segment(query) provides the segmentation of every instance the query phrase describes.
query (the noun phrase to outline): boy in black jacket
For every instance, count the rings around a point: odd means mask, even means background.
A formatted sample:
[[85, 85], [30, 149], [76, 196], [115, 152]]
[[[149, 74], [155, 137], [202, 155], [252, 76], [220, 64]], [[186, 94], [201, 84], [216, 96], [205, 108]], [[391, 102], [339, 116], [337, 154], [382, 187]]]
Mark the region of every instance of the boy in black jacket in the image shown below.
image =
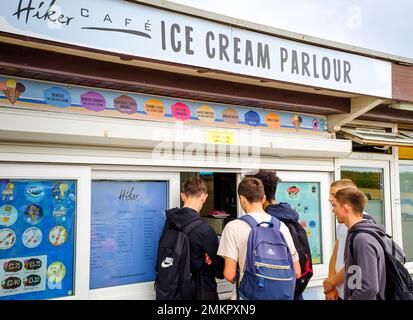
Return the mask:
[[[193, 300], [218, 300], [217, 285], [215, 278], [223, 278], [224, 261], [222, 257], [217, 256], [217, 252], [219, 243], [217, 235], [211, 226], [204, 222], [191, 231], [188, 236], [190, 245], [190, 259], [191, 271], [196, 282], [196, 293]], [[174, 208], [166, 211], [166, 219], [165, 228], [170, 223], [174, 224], [179, 227], [183, 227], [198, 219], [202, 219], [199, 214], [208, 196], [205, 182], [197, 177], [184, 182], [182, 186], [181, 198], [184, 203], [183, 208]]]

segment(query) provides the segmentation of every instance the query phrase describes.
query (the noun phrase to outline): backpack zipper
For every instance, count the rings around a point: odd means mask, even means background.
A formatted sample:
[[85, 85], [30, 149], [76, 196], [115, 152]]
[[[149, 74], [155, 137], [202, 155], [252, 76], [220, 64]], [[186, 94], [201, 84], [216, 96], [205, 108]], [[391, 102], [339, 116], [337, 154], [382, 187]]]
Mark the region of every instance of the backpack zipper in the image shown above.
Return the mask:
[[255, 266], [260, 267], [265, 267], [273, 269], [280, 269], [287, 270], [291, 269], [290, 266], [274, 265], [264, 263], [260, 262], [255, 262]]
[[265, 276], [258, 274], [254, 274], [258, 277], [259, 277], [271, 280], [282, 281], [289, 281], [293, 280], [293, 277], [287, 278], [277, 278]]

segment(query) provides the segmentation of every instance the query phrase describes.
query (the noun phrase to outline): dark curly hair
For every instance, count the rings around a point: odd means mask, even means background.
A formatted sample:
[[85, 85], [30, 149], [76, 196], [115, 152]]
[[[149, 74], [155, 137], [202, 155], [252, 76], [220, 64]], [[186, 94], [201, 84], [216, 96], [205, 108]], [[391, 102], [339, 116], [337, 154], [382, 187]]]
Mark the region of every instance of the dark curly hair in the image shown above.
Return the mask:
[[264, 190], [267, 201], [275, 200], [275, 196], [277, 188], [278, 183], [282, 180], [276, 175], [276, 171], [274, 170], [260, 169], [256, 174], [252, 175], [248, 175], [245, 177], [252, 177], [261, 180], [264, 186]]

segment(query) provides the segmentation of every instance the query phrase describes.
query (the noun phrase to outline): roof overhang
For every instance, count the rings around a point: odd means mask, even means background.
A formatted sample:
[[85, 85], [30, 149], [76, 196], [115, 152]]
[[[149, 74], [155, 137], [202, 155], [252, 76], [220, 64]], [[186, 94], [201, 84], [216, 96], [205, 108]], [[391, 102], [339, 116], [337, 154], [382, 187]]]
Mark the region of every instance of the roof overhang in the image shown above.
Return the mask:
[[355, 129], [344, 128], [339, 131], [339, 134], [344, 138], [351, 140], [360, 144], [376, 146], [396, 146], [409, 147], [413, 146], [413, 134], [409, 134], [405, 132], [397, 133], [390, 133], [371, 130]]

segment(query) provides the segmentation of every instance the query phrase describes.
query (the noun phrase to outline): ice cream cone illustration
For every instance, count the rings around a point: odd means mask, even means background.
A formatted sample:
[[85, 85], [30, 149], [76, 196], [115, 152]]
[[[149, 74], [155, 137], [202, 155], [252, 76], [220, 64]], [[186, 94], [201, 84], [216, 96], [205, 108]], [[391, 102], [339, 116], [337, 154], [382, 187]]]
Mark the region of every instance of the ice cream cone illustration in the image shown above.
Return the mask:
[[12, 104], [14, 104], [20, 95], [18, 92], [15, 88], [8, 88], [4, 91], [5, 95]]
[[60, 188], [60, 195], [61, 199], [64, 199], [66, 191], [67, 191], [67, 184], [63, 183], [62, 183], [59, 188]]
[[8, 183], [7, 186], [2, 192], [3, 195], [2, 200], [3, 201], [7, 198], [9, 197], [10, 200], [13, 200], [13, 196], [12, 198], [14, 191], [14, 184], [12, 183]]
[[292, 124], [293, 124], [296, 131], [298, 131], [299, 128], [302, 122], [302, 117], [297, 115], [295, 115], [290, 119], [292, 120]]
[[25, 86], [21, 83], [16, 83], [16, 81], [11, 79], [5, 82], [1, 83], [0, 86], [3, 90], [2, 90], [4, 94], [12, 104], [16, 104], [15, 103], [20, 96], [25, 90]]

